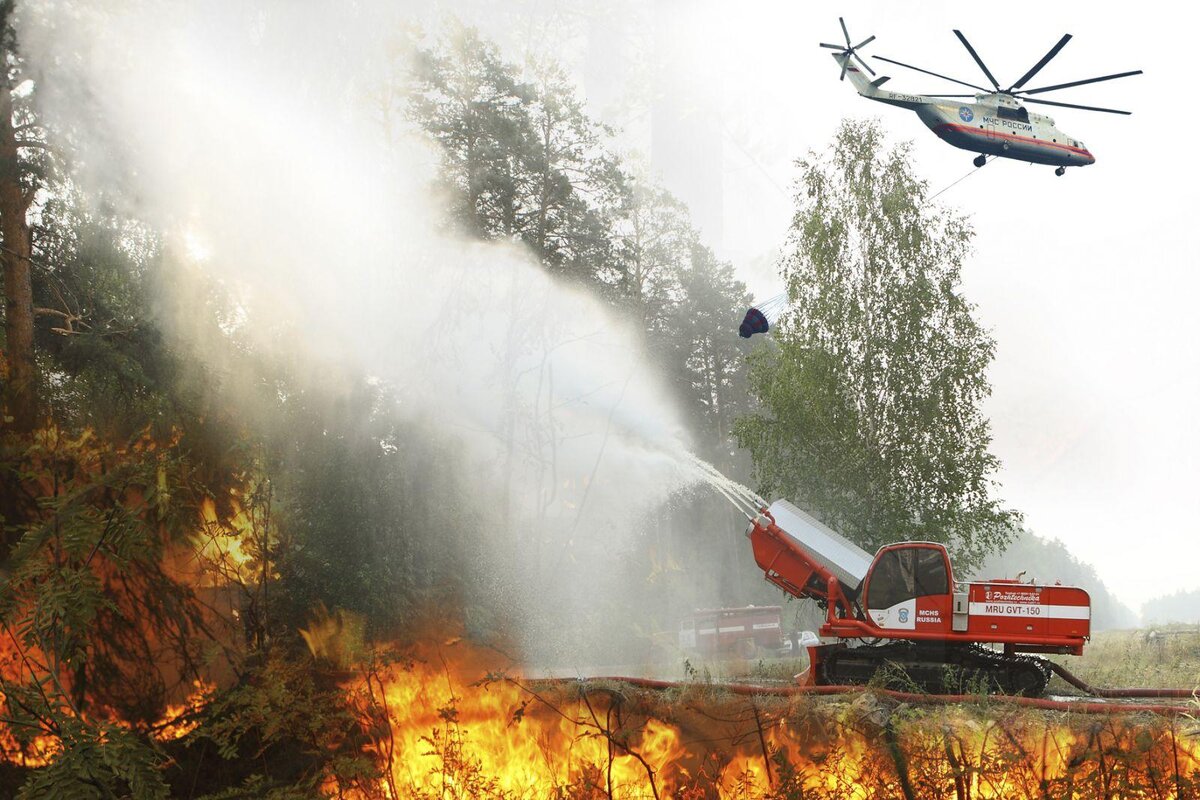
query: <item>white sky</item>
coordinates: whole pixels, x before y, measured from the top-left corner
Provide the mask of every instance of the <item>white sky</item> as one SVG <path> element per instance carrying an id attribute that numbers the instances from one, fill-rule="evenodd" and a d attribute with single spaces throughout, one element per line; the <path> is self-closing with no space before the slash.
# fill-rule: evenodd
<path id="1" fill-rule="evenodd" d="M 1184 83 L 1193 53 L 1186 41 L 1197 22 L 1195 11 L 1176 4 L 1057 4 L 1014 2 L 1003 7 L 955 2 L 868 2 L 840 4 L 666 0 L 657 4 L 626 3 L 629 48 L 645 50 L 649 39 L 659 68 L 683 77 L 697 104 L 719 110 L 725 129 L 722 240 L 714 243 L 760 294 L 774 293 L 770 255 L 782 245 L 791 211 L 787 189 L 795 174 L 793 159 L 827 143 L 842 117 L 878 116 L 897 139 L 913 139 L 916 164 L 935 192 L 970 171 L 972 154 L 944 145 L 912 113 L 859 98 L 818 41 L 841 42 L 837 16 L 845 15 L 854 41 L 878 35 L 866 50 L 976 83 L 985 80 L 951 30 L 962 29 L 1000 82 L 1012 83 L 1068 31 L 1075 37 L 1028 86 L 1052 84 L 1141 68 L 1147 74 L 1047 95 L 1052 99 L 1132 110 L 1129 117 L 1041 106 L 1065 132 L 1085 142 L 1098 162 L 1057 179 L 1050 168 L 998 160 L 940 197 L 970 214 L 977 230 L 975 249 L 964 269 L 964 290 L 999 343 L 991 373 L 994 452 L 1003 460 L 1003 496 L 1039 535 L 1060 539 L 1133 608 L 1165 591 L 1200 588 L 1200 428 L 1195 415 L 1200 402 L 1200 322 L 1193 252 L 1200 161 L 1194 153 L 1195 105 Z M 952 84 L 871 60 L 903 92 L 957 91 Z M 512 12 L 534 24 L 572 15 L 567 1 L 528 0 Z M 673 21 L 668 30 L 646 31 L 667 9 Z M 616 118 L 635 140 L 641 121 Z M 571 54 L 548 42 L 546 47 L 570 62 Z"/>

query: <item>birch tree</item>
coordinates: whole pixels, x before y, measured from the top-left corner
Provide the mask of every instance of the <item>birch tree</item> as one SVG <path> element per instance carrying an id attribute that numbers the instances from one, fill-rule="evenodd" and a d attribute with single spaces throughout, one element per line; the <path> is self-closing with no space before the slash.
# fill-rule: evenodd
<path id="1" fill-rule="evenodd" d="M 986 374 L 996 343 L 974 318 L 974 308 L 960 291 L 960 272 L 974 233 L 967 218 L 930 201 L 926 184 L 915 175 L 906 144 L 887 150 L 880 127 L 874 122 L 845 122 L 827 152 L 801 160 L 795 213 L 782 269 L 791 306 L 776 334 L 778 347 L 760 351 L 752 360 L 750 383 L 762 409 L 739 420 L 735 434 L 750 449 L 762 493 L 794 498 L 869 550 L 902 538 L 950 543 L 964 568 L 1010 539 L 1016 515 L 997 499 L 994 475 L 1000 464 L 989 449 L 992 435 L 981 405 L 991 391 Z"/>

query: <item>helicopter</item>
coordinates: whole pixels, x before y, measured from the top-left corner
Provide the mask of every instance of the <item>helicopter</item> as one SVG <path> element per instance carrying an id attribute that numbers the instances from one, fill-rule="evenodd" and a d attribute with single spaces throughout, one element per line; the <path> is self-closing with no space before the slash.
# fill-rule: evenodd
<path id="1" fill-rule="evenodd" d="M 980 154 L 972 161 L 977 168 L 985 165 L 989 155 L 1056 167 L 1055 174 L 1062 177 L 1067 167 L 1095 164 L 1095 157 L 1081 141 L 1057 128 L 1052 117 L 1029 112 L 1023 104 L 1030 103 L 1125 115 L 1128 111 L 1047 100 L 1028 96 L 1141 74 L 1141 69 L 1031 89 L 1022 89 L 1073 37 L 1067 33 L 1032 67 L 1016 82 L 1003 89 L 963 33 L 955 28 L 955 34 L 988 79 L 991 89 L 888 58 L 873 56 L 879 60 L 975 89 L 979 93 L 925 95 L 900 93 L 880 88 L 891 78 L 877 75 L 857 52 L 875 39 L 874 35 L 853 46 L 844 19 L 839 17 L 846 45 L 820 43 L 821 47 L 838 51 L 832 55 L 841 68 L 841 81 L 848 75 L 859 94 L 872 100 L 913 110 L 925 125 L 950 145 Z M 951 98 L 969 98 L 973 102 L 956 102 Z"/>

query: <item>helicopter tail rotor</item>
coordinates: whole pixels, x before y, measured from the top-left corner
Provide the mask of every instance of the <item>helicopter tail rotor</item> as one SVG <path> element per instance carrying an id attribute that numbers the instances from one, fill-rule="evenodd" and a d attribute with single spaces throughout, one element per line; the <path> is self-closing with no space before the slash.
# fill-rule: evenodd
<path id="1" fill-rule="evenodd" d="M 845 39 L 845 45 L 820 43 L 820 47 L 836 50 L 845 57 L 842 62 L 842 68 L 839 80 L 844 80 L 851 58 L 863 67 L 871 76 L 875 76 L 875 71 L 858 55 L 857 51 L 871 42 L 877 37 L 872 35 L 856 45 L 852 43 L 844 18 L 838 17 Z"/>

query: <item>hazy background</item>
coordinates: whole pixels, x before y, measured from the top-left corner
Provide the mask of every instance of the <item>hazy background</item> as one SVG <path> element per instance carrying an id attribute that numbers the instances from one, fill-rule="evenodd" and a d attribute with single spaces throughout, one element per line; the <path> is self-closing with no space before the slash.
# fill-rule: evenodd
<path id="1" fill-rule="evenodd" d="M 793 159 L 825 144 L 844 116 L 879 116 L 898 140 L 912 139 L 916 162 L 935 192 L 971 171 L 971 154 L 942 144 L 911 112 L 860 99 L 818 42 L 842 42 L 837 16 L 844 14 L 854 42 L 877 35 L 863 53 L 884 55 L 977 84 L 984 78 L 951 30 L 961 28 L 1001 83 L 1019 78 L 1066 32 L 1075 37 L 1033 81 L 1042 86 L 1141 68 L 1146 74 L 1047 95 L 1053 99 L 1134 111 L 1130 117 L 1032 105 L 1090 148 L 1098 162 L 1057 179 L 1050 168 L 1003 161 L 990 164 L 938 198 L 971 213 L 977 230 L 974 255 L 966 266 L 964 289 L 998 342 L 989 406 L 1005 497 L 1040 536 L 1060 539 L 1134 609 L 1161 592 L 1197 588 L 1200 557 L 1200 427 L 1195 416 L 1200 394 L 1200 318 L 1194 310 L 1199 284 L 1193 251 L 1200 167 L 1190 153 L 1197 108 L 1181 93 L 1191 65 L 1187 48 L 1161 44 L 1196 23 L 1196 10 L 1164 3 L 1057 6 L 1022 1 L 996 9 L 961 3 L 674 2 L 591 4 L 529 0 L 509 4 L 506 19 L 496 20 L 482 3 L 441 4 L 484 26 L 516 52 L 549 53 L 573 66 L 596 111 L 625 130 L 628 146 L 646 151 L 668 186 L 688 203 L 712 246 L 729 258 L 759 297 L 777 292 L 772 263 L 789 221 Z M 890 89 L 919 92 L 958 91 L 953 84 L 869 59 L 878 74 L 891 76 Z"/>
<path id="2" fill-rule="evenodd" d="M 961 27 L 1000 80 L 1014 81 L 1066 31 L 1076 37 L 1036 79 L 1043 85 L 1141 67 L 1147 75 L 1056 94 L 1054 98 L 1133 110 L 1132 118 L 1049 108 L 1060 128 L 1087 143 L 1098 163 L 1056 179 L 1051 168 L 996 161 L 938 198 L 972 213 L 978 234 L 964 289 L 998 342 L 990 412 L 1005 498 L 1040 536 L 1060 538 L 1130 605 L 1197 584 L 1198 542 L 1197 318 L 1192 309 L 1198 283 L 1189 250 L 1198 171 L 1187 139 L 1196 111 L 1179 93 L 1188 49 L 1160 44 L 1191 23 L 1167 5 L 1079 10 L 1010 3 L 1003 14 L 955 3 L 822 5 L 789 3 L 635 2 L 594 3 L 517 0 L 504 4 L 463 2 L 337 7 L 293 5 L 294 30 L 256 38 L 254 7 L 118 2 L 102 14 L 72 13 L 28 28 L 24 44 L 49 72 L 47 103 L 91 130 L 87 169 L 97 187 L 117 175 L 131 176 L 155 222 L 176 231 L 184 248 L 241 287 L 248 307 L 280 319 L 317 321 L 294 343 L 332 361 L 351 353 L 361 369 L 415 389 L 412 403 L 476 443 L 480 474 L 504 481 L 514 468 L 497 460 L 495 411 L 515 398 L 530 432 L 549 406 L 541 383 L 512 379 L 554 363 L 560 396 L 573 402 L 561 418 L 578 472 L 595 471 L 597 437 L 604 436 L 605 469 L 623 478 L 589 501 L 598 511 L 581 532 L 600 537 L 617 533 L 643 509 L 682 484 L 676 416 L 641 367 L 631 338 L 592 301 L 552 286 L 515 248 L 463 244 L 442 237 L 424 195 L 435 157 L 417 141 L 372 139 L 361 123 L 373 86 L 361 78 L 390 57 L 378 30 L 414 22 L 433 32 L 452 14 L 496 40 L 510 61 L 556 59 L 570 68 L 594 113 L 617 127 L 620 147 L 639 156 L 685 202 L 708 241 L 763 298 L 778 291 L 773 264 L 789 223 L 793 159 L 827 143 L 842 117 L 877 115 L 899 140 L 913 139 L 915 160 L 935 192 L 971 171 L 971 154 L 945 146 L 910 113 L 859 99 L 818 41 L 841 41 L 836 16 L 844 13 L 855 41 L 877 34 L 865 53 L 882 54 L 975 82 L 982 76 L 950 31 Z M 492 311 L 516 305 L 554 338 L 532 341 Z M 895 67 L 889 88 L 928 93 L 953 86 Z M 527 462 L 530 513 L 545 513 L 545 478 L 536 459 Z M 552 509 L 577 526 L 577 507 Z M 432 335 L 439 358 L 423 358 Z"/>

